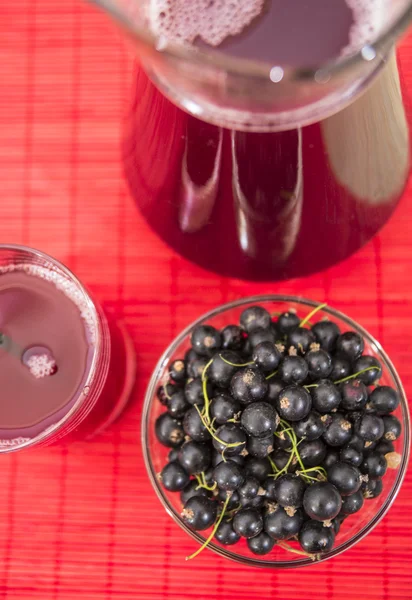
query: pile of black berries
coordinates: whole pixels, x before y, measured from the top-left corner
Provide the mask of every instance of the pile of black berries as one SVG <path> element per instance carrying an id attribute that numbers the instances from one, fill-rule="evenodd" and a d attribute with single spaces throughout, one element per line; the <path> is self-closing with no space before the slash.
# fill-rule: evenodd
<path id="1" fill-rule="evenodd" d="M 245 537 L 251 553 L 267 555 L 276 543 L 293 551 L 314 556 L 330 551 L 343 520 L 360 510 L 366 499 L 375 498 L 381 493 L 386 469 L 399 467 L 400 456 L 395 452 L 394 442 L 401 435 L 401 424 L 393 413 L 401 401 L 395 389 L 377 384 L 383 369 L 375 357 L 364 354 L 364 339 L 354 331 L 341 332 L 336 323 L 323 319 L 311 325 L 310 321 L 324 304 L 302 320 L 291 310 L 274 317 L 262 306 L 251 306 L 242 312 L 239 325 L 229 325 L 220 331 L 209 325 L 198 326 L 191 335 L 191 347 L 183 358 L 173 361 L 169 367 L 169 379 L 157 391 L 158 399 L 167 409 L 156 421 L 155 429 L 158 440 L 170 449 L 168 462 L 158 477 L 168 491 L 180 492 L 183 520 L 196 531 L 214 528 L 205 545 L 213 538 L 224 545 L 233 545 Z M 302 550 L 297 550 L 284 542 L 298 539 Z"/>

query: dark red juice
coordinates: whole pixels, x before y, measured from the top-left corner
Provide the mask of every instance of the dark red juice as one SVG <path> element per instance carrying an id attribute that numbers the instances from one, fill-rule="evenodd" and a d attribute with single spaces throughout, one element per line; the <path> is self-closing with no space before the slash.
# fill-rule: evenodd
<path id="1" fill-rule="evenodd" d="M 409 139 L 396 62 L 392 56 L 365 94 L 339 113 L 317 124 L 288 131 L 263 133 L 235 131 L 203 122 L 179 109 L 162 95 L 139 67 L 136 73 L 133 101 L 127 117 L 124 156 L 127 177 L 136 202 L 150 225 L 172 248 L 203 267 L 225 275 L 249 279 L 283 279 L 307 274 L 327 267 L 347 257 L 372 237 L 391 215 L 402 193 L 409 170 Z M 308 64 L 336 57 L 365 36 L 365 28 L 356 21 L 358 13 L 347 6 L 364 6 L 363 18 L 371 17 L 366 31 L 375 31 L 380 17 L 379 0 L 363 2 L 336 0 L 296 0 L 289 2 L 274 0 L 238 35 L 226 37 L 215 51 L 287 65 Z M 185 36 L 184 21 L 180 31 L 173 19 L 168 25 L 171 38 L 177 32 Z M 197 36 L 191 41 L 204 46 L 206 37 Z M 175 0 L 184 17 L 184 0 Z M 197 27 L 205 27 L 200 18 Z M 192 10 L 190 19 L 198 18 Z"/>
<path id="2" fill-rule="evenodd" d="M 0 268 L 0 387 L 2 391 L 0 405 L 0 451 L 15 450 L 43 442 L 55 441 L 65 436 L 66 442 L 87 438 L 105 429 L 119 416 L 128 401 L 134 381 L 135 367 L 133 345 L 122 323 L 106 317 L 69 273 L 61 274 L 54 268 L 32 264 L 6 262 L 13 253 L 37 258 L 40 254 L 29 249 L 2 246 L 0 260 L 4 263 Z M 43 254 L 45 266 L 49 259 Z"/>
<path id="3" fill-rule="evenodd" d="M 3 341 L 0 347 L 0 384 L 3 400 L 0 404 L 0 437 L 2 441 L 17 438 L 33 438 L 58 421 L 66 414 L 78 397 L 90 366 L 93 345 L 79 306 L 52 283 L 41 276 L 48 271 L 40 270 L 38 276 L 28 274 L 23 271 L 17 270 L 0 274 L 0 329 Z"/>

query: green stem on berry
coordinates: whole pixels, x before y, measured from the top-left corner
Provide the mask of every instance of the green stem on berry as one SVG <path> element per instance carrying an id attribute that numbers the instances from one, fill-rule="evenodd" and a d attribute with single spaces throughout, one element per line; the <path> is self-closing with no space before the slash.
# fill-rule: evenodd
<path id="1" fill-rule="evenodd" d="M 286 464 L 280 471 L 279 469 L 275 475 L 275 479 L 277 479 L 282 475 L 287 473 L 290 465 L 292 462 L 294 457 L 294 453 L 292 451 L 291 453 L 287 463 Z"/>
<path id="2" fill-rule="evenodd" d="M 197 556 L 207 547 L 214 537 L 223 519 L 226 510 L 230 500 L 230 495 L 228 494 L 224 504 L 221 512 L 216 522 L 210 535 L 205 541 L 200 548 L 191 555 L 185 558 L 187 560 L 191 560 Z"/>
<path id="3" fill-rule="evenodd" d="M 337 385 L 356 378 L 360 375 L 368 371 L 373 370 L 377 370 L 378 372 L 378 368 L 374 366 L 372 366 L 364 369 L 342 379 L 332 382 L 336 385 Z M 316 387 L 318 387 L 318 384 L 311 384 L 303 386 L 306 389 Z"/>
<path id="4" fill-rule="evenodd" d="M 165 393 L 165 397 L 169 400 L 171 400 L 171 398 L 167 390 L 167 386 L 169 382 L 166 382 L 166 383 L 163 388 Z"/>
<path id="5" fill-rule="evenodd" d="M 294 430 L 292 428 L 288 428 L 286 429 L 281 430 L 281 432 L 276 431 L 275 434 L 278 437 L 284 440 L 285 439 L 283 435 L 283 434 Z"/>
<path id="6" fill-rule="evenodd" d="M 204 407 L 202 413 L 204 415 L 205 419 L 208 424 L 210 423 L 210 417 L 209 412 L 210 406 L 210 402 L 207 391 L 207 379 L 206 374 L 207 370 L 213 361 L 213 357 L 205 366 L 202 373 L 202 389 L 205 402 Z"/>
<path id="7" fill-rule="evenodd" d="M 364 369 L 354 374 L 333 382 L 335 384 L 340 384 L 355 378 L 364 373 L 371 370 L 377 370 L 378 372 L 378 368 L 374 366 L 372 366 Z"/>
<path id="8" fill-rule="evenodd" d="M 228 519 L 232 519 L 235 515 L 242 507 L 241 503 L 240 505 L 239 503 L 238 506 L 231 510 L 226 512 L 225 514 Z"/>
<path id="9" fill-rule="evenodd" d="M 303 471 L 305 469 L 298 450 L 297 444 L 297 440 L 296 435 L 294 431 L 290 432 L 289 430 L 285 430 L 290 439 L 292 444 L 292 456 L 294 453 Z"/>
<path id="10" fill-rule="evenodd" d="M 319 466 L 316 467 L 308 468 L 303 471 L 306 473 L 315 471 L 321 474 L 326 478 L 327 477 L 327 473 L 325 469 L 323 467 Z"/>
<path id="11" fill-rule="evenodd" d="M 243 443 L 245 442 L 227 443 L 225 442 L 219 438 L 218 437 L 208 423 L 206 422 L 205 417 L 200 411 L 197 405 L 196 404 L 194 405 L 201 419 L 203 424 L 212 437 L 219 443 L 225 446 L 225 449 L 232 447 L 237 447 L 245 444 Z"/>
<path id="12" fill-rule="evenodd" d="M 246 362 L 248 363 L 239 364 L 233 363 L 227 360 L 220 354 L 219 353 L 219 357 L 227 364 L 234 367 L 246 367 L 255 364 L 254 361 Z"/>
<path id="13" fill-rule="evenodd" d="M 198 483 L 198 487 L 196 489 L 202 488 L 207 490 L 209 491 L 213 491 L 217 488 L 217 483 L 215 482 L 213 486 L 208 486 L 207 482 L 206 481 L 204 472 L 201 472 L 200 475 L 196 473 L 195 477 Z"/>
<path id="14" fill-rule="evenodd" d="M 279 472 L 279 470 L 274 462 L 268 454 L 268 457 L 267 457 L 270 463 L 274 474 L 278 474 Z"/>
<path id="15" fill-rule="evenodd" d="M 327 303 L 322 303 L 324 304 L 321 304 L 314 309 L 300 322 L 299 326 L 302 327 L 306 324 L 308 323 L 312 316 L 313 316 L 318 312 L 327 306 Z"/>
<path id="16" fill-rule="evenodd" d="M 275 371 L 269 375 L 267 377 L 266 375 L 266 380 L 268 380 L 272 378 L 277 375 L 278 371 L 277 369 L 276 371 Z"/>
<path id="17" fill-rule="evenodd" d="M 282 548 L 292 553 L 308 557 L 309 558 L 314 561 L 319 559 L 319 555 L 317 554 L 310 554 L 302 550 L 299 550 L 294 548 L 288 544 L 282 541 L 278 541 L 278 545 Z"/>
<path id="18" fill-rule="evenodd" d="M 308 481 L 319 482 L 320 480 L 319 478 L 313 477 L 306 474 L 305 473 L 304 478 L 307 483 Z M 303 472 L 299 471 L 297 471 L 296 474 L 299 475 L 303 475 Z M 323 477 L 322 480 L 323 482 Z"/>

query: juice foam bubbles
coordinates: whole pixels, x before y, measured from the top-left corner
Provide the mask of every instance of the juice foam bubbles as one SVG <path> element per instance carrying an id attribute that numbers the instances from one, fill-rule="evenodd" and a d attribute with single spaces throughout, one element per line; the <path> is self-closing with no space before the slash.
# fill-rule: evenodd
<path id="1" fill-rule="evenodd" d="M 389 6 L 389 0 L 344 0 L 352 11 L 353 15 L 353 23 L 349 33 L 349 44 L 342 51 L 342 55 L 347 55 L 357 51 L 364 45 L 373 42 L 383 29 L 385 24 L 385 20 L 386 10 Z"/>
<path id="2" fill-rule="evenodd" d="M 150 4 L 150 21 L 153 29 L 157 34 L 165 36 L 169 40 L 177 42 L 192 43 L 199 37 L 206 43 L 212 46 L 219 46 L 227 37 L 240 34 L 254 19 L 260 15 L 264 7 L 265 0 L 189 0 L 152 0 Z"/>
<path id="3" fill-rule="evenodd" d="M 151 27 L 155 34 L 175 43 L 192 44 L 199 39 L 213 47 L 217 47 L 230 37 L 238 35 L 245 31 L 258 17 L 265 18 L 264 13 L 267 4 L 265 0 L 189 0 L 151 0 L 149 8 L 149 20 Z M 387 14 L 390 9 L 390 0 L 340 0 L 348 5 L 353 14 L 353 23 L 349 32 L 349 42 L 341 51 L 341 55 L 347 55 L 357 51 L 364 45 L 372 42 L 384 28 Z M 275 49 L 273 60 L 276 60 Z M 288 10 L 286 4 L 283 10 Z"/>

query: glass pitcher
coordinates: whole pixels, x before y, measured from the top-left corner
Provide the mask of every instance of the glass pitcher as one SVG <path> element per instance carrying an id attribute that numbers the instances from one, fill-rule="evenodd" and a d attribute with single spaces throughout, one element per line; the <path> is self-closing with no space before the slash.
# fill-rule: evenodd
<path id="1" fill-rule="evenodd" d="M 387 0 L 385 26 L 376 38 L 350 55 L 310 68 L 287 68 L 281 65 L 229 55 L 204 45 L 194 47 L 177 43 L 151 31 L 147 14 L 148 0 L 91 0 L 109 13 L 134 43 L 139 59 L 135 76 L 133 98 L 127 115 L 123 149 L 125 172 L 134 198 L 146 220 L 165 242 L 191 261 L 221 274 L 246 279 L 276 280 L 305 275 L 325 268 L 347 257 L 370 239 L 391 216 L 403 192 L 409 173 L 409 132 L 394 45 L 412 18 L 412 2 L 408 0 Z"/>

